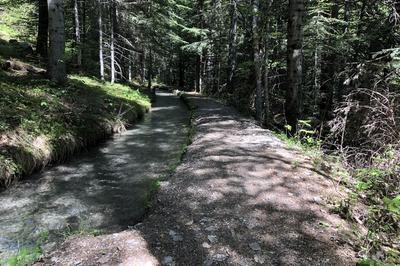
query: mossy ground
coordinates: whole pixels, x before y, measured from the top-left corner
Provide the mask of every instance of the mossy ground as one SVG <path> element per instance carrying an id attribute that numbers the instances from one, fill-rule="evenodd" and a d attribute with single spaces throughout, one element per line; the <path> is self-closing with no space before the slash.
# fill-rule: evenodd
<path id="1" fill-rule="evenodd" d="M 64 86 L 58 86 L 45 79 L 23 76 L 11 75 L 0 71 L 0 183 L 3 187 L 9 185 L 17 179 L 45 166 L 50 163 L 65 160 L 75 152 L 94 144 L 112 134 L 119 132 L 141 117 L 150 107 L 150 100 L 137 89 L 127 85 L 105 83 L 93 78 L 81 76 L 69 76 L 68 83 Z"/>

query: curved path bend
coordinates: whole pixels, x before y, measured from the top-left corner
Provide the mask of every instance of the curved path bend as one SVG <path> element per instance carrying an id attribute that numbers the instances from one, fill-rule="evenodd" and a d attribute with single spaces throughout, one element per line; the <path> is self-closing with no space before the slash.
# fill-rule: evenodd
<path id="1" fill-rule="evenodd" d="M 193 125 L 196 132 L 182 164 L 168 181 L 163 183 L 155 206 L 150 215 L 133 229 L 115 234 L 96 237 L 78 237 L 65 242 L 59 249 L 48 256 L 39 264 L 48 265 L 250 265 L 354 265 L 354 254 L 346 244 L 343 232 L 348 225 L 337 216 L 330 213 L 325 202 L 337 194 L 334 183 L 329 177 L 316 171 L 309 160 L 299 152 L 289 150 L 268 131 L 259 127 L 251 120 L 243 118 L 232 109 L 210 99 L 194 95 L 188 95 L 187 100 L 197 108 L 193 120 Z"/>

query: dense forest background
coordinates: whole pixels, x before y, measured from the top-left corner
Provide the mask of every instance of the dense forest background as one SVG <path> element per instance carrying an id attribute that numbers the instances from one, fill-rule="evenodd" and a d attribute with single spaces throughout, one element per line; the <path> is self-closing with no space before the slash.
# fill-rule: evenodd
<path id="1" fill-rule="evenodd" d="M 135 0 L 86 0 L 43 0 L 0 0 L 0 37 L 4 43 L 17 39 L 22 42 L 34 43 L 34 54 L 28 59 L 47 67 L 49 76 L 54 81 L 64 83 L 67 73 L 85 73 L 113 83 L 137 81 L 151 89 L 156 85 L 177 88 L 184 91 L 195 91 L 218 98 L 252 116 L 263 126 L 280 131 L 306 146 L 322 148 L 327 154 L 336 154 L 351 175 L 340 177 L 340 183 L 346 184 L 353 192 L 352 197 L 343 200 L 336 208 L 340 214 L 359 223 L 367 225 L 368 229 L 359 248 L 361 253 L 374 256 L 378 259 L 392 261 L 399 258 L 400 181 L 399 177 L 400 105 L 400 0 L 321 0 L 315 1 L 293 0 L 287 1 L 261 0 Z M 4 44 L 2 54 L 8 55 Z M 365 207 L 356 209 L 358 203 Z"/>

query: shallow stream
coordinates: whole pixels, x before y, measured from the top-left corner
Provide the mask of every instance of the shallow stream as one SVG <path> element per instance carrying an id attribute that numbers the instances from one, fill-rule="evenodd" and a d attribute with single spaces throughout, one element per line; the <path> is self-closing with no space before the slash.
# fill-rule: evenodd
<path id="1" fill-rule="evenodd" d="M 113 232 L 124 229 L 137 223 L 145 212 L 146 208 L 148 189 L 153 180 L 168 173 L 170 167 L 178 162 L 183 146 L 186 142 L 189 113 L 178 97 L 168 93 L 158 93 L 157 100 L 150 113 L 145 116 L 144 120 L 126 132 L 76 157 L 70 162 L 50 168 L 20 183 L 8 190 L 0 193 L 0 258 L 7 257 L 22 247 L 33 247 L 44 238 L 46 242 L 46 247 L 50 247 L 70 234 L 83 233 L 92 233 L 98 230 L 102 232 Z"/>

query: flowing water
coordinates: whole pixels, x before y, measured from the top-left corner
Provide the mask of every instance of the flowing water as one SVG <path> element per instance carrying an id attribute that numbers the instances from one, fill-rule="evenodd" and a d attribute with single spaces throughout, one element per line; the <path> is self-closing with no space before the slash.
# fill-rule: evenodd
<path id="1" fill-rule="evenodd" d="M 41 238 L 46 238 L 46 246 L 50 247 L 72 232 L 87 231 L 99 229 L 103 232 L 111 232 L 123 229 L 135 224 L 145 213 L 148 192 L 150 184 L 155 178 L 167 174 L 171 165 L 177 163 L 187 136 L 188 112 L 177 96 L 167 93 L 158 93 L 157 100 L 150 113 L 132 129 L 77 157 L 68 163 L 51 168 L 44 171 L 0 194 L 0 257 L 6 257 L 23 247 L 36 245 Z"/>

